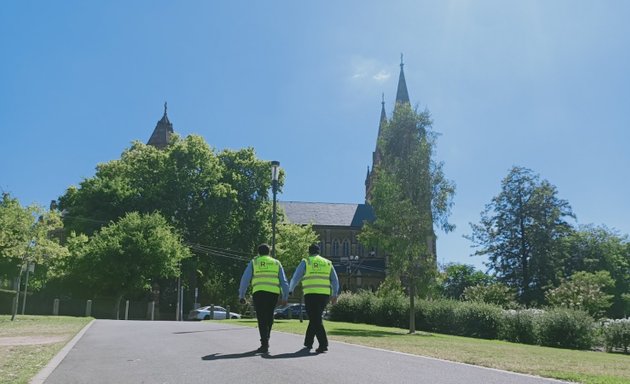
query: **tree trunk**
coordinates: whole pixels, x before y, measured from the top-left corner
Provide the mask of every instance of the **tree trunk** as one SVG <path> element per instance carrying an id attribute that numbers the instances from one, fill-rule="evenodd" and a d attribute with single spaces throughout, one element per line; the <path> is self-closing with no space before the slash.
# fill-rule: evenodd
<path id="1" fill-rule="evenodd" d="M 409 294 L 410 296 L 410 304 L 409 309 L 410 313 L 409 322 L 409 334 L 414 334 L 415 332 L 415 282 L 414 277 L 415 276 L 411 275 L 409 280 L 410 284 Z"/>

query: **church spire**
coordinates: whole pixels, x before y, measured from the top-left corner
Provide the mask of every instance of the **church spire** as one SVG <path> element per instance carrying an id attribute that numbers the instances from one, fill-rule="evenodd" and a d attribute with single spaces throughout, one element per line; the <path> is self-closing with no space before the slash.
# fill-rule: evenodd
<path id="1" fill-rule="evenodd" d="M 168 144 L 170 140 L 170 136 L 174 133 L 173 124 L 169 120 L 167 114 L 167 101 L 164 104 L 164 113 L 163 117 L 159 120 L 147 144 L 161 149 L 165 148 Z"/>
<path id="2" fill-rule="evenodd" d="M 387 119 L 385 109 L 384 93 L 382 93 L 382 99 L 381 106 L 382 104 L 380 120 L 380 123 L 381 127 L 383 123 L 387 121 Z M 380 126 L 379 127 L 379 132 L 380 130 Z"/>
<path id="3" fill-rule="evenodd" d="M 396 104 L 401 103 L 410 103 L 410 100 L 405 79 L 404 73 L 404 69 L 403 54 L 401 53 L 400 73 L 397 91 L 396 100 Z"/>

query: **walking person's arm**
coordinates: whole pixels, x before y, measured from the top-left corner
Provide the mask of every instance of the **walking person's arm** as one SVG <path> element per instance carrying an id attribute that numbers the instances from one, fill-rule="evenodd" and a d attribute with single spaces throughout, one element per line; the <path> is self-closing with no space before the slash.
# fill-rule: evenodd
<path id="1" fill-rule="evenodd" d="M 289 294 L 292 294 L 296 287 L 300 282 L 304 275 L 305 271 L 305 264 L 304 260 L 302 260 L 296 269 L 291 279 L 291 281 L 289 285 Z"/>
<path id="2" fill-rule="evenodd" d="M 247 266 L 241 278 L 239 289 L 239 298 L 241 302 L 243 302 L 248 288 L 252 279 L 253 271 L 252 261 L 250 261 Z"/>
<path id="3" fill-rule="evenodd" d="M 289 284 L 288 284 L 284 269 L 283 268 L 281 264 L 278 275 L 278 277 L 280 282 L 281 292 L 281 303 L 282 305 L 286 305 L 288 301 L 289 289 Z"/>
<path id="4" fill-rule="evenodd" d="M 334 267 L 332 267 L 330 275 L 331 287 L 331 301 L 333 304 L 336 302 L 339 292 L 339 282 L 338 277 L 336 271 Z"/>

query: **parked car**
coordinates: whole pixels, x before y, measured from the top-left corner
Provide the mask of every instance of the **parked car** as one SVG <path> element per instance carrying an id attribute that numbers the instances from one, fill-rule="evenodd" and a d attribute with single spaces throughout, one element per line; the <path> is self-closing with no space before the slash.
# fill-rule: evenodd
<path id="1" fill-rule="evenodd" d="M 193 310 L 189 312 L 188 316 L 188 320 L 211 320 L 211 306 L 205 306 Z M 218 320 L 226 319 L 226 309 L 223 307 L 215 305 L 214 308 L 214 315 L 213 319 Z M 241 314 L 233 312 L 230 312 L 230 319 L 241 319 Z"/>
<path id="2" fill-rule="evenodd" d="M 303 319 L 308 319 L 308 316 L 306 312 L 305 306 L 301 304 L 288 304 L 288 305 L 276 308 L 274 311 L 274 319 L 289 319 L 289 313 L 291 314 L 291 318 L 298 319 L 300 315 L 300 310 L 303 315 Z"/>

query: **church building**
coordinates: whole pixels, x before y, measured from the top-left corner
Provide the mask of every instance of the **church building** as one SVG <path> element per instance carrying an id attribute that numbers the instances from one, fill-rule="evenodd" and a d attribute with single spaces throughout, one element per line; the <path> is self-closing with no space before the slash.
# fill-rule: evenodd
<path id="1" fill-rule="evenodd" d="M 375 168 L 382 160 L 378 142 L 381 137 L 383 126 L 387 123 L 384 96 L 381 102 L 381 110 L 376 147 L 372 154 L 372 166 L 368 168 L 365 184 L 365 203 L 358 204 L 281 201 L 280 204 L 290 222 L 298 224 L 312 224 L 315 232 L 319 234 L 321 255 L 331 260 L 339 277 L 342 289 L 354 291 L 358 289 L 375 290 L 384 279 L 387 272 L 387 256 L 377 248 L 367 248 L 360 243 L 357 238 L 365 222 L 373 222 L 375 218 L 372 207 L 368 204 L 375 175 Z M 404 72 L 404 65 L 401 59 L 399 79 L 396 95 L 395 105 L 410 103 Z"/>
<path id="2" fill-rule="evenodd" d="M 380 163 L 382 155 L 378 144 L 383 126 L 387 121 L 384 98 L 381 103 L 381 110 L 376 147 L 372 154 L 372 165 L 368 167 L 365 183 L 365 202 L 360 204 L 287 201 L 279 201 L 279 207 L 283 210 L 288 221 L 292 223 L 305 225 L 312 224 L 314 231 L 319 235 L 321 255 L 331 260 L 339 277 L 341 289 L 355 291 L 359 289 L 376 290 L 387 274 L 387 256 L 376 248 L 368 248 L 361 244 L 357 238 L 365 222 L 373 222 L 375 218 L 372 207 L 368 204 L 375 174 L 375 167 Z M 167 115 L 167 106 L 165 102 L 163 117 L 158 122 L 147 144 L 160 148 L 166 147 L 173 132 L 173 126 Z M 410 100 L 405 79 L 402 60 L 401 59 L 399 79 L 397 88 L 395 105 L 402 103 L 410 104 Z"/>

